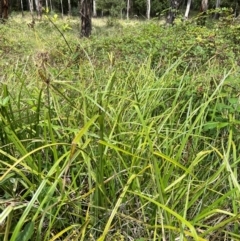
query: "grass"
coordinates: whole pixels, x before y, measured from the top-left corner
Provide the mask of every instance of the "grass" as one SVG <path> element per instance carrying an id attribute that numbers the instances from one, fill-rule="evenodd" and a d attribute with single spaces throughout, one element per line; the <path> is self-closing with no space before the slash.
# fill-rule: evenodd
<path id="1" fill-rule="evenodd" d="M 238 47 L 237 23 L 233 23 L 231 28 L 226 28 L 223 20 L 210 28 L 197 26 L 193 23 L 180 23 L 169 29 L 155 21 L 143 22 L 114 22 L 112 27 L 94 18 L 93 34 L 90 39 L 78 39 L 78 19 L 61 19 L 51 16 L 36 24 L 33 30 L 27 27 L 28 19 L 15 16 L 5 24 L 0 26 L 0 44 L 1 48 L 0 73 L 1 88 L 0 103 L 0 193 L 1 197 L 0 236 L 3 241 L 28 240 L 40 241 L 59 240 L 216 240 L 239 240 L 239 196 L 240 192 L 238 168 L 239 164 L 239 57 L 235 54 Z"/>

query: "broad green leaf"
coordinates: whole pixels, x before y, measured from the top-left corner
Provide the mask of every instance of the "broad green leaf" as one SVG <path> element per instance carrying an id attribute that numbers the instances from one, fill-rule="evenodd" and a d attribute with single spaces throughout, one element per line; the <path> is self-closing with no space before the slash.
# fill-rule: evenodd
<path id="1" fill-rule="evenodd" d="M 23 230 L 23 231 L 20 232 L 16 240 L 17 241 L 29 241 L 31 239 L 34 232 L 34 222 L 30 221 L 30 222 L 26 224 Z"/>

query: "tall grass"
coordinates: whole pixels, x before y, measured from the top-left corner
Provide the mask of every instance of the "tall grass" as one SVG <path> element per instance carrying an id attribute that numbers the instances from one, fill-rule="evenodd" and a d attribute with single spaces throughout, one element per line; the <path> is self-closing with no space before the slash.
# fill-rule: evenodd
<path id="1" fill-rule="evenodd" d="M 121 33 L 113 38 L 111 34 L 107 38 L 93 36 L 90 40 L 78 40 L 71 31 L 64 33 L 66 40 L 76 52 L 71 53 L 61 37 L 48 20 L 43 28 L 41 21 L 34 30 L 28 30 L 26 26 L 10 22 L 2 26 L 0 30 L 7 33 L 4 38 L 14 40 L 10 42 L 0 41 L 3 51 L 1 80 L 0 119 L 0 174 L 1 211 L 0 218 L 1 229 L 0 236 L 3 241 L 28 240 L 48 241 L 54 240 L 239 240 L 239 212 L 238 208 L 240 188 L 238 183 L 239 109 L 238 86 L 237 75 L 239 67 L 231 58 L 223 67 L 219 65 L 219 60 L 215 55 L 197 67 L 186 60 L 195 50 L 194 40 L 190 41 L 175 60 L 173 51 L 169 56 L 174 57 L 168 60 L 159 52 L 158 61 L 155 38 L 164 29 L 153 23 L 139 25 L 139 29 L 122 26 L 124 42 Z M 19 25 L 28 35 L 19 36 L 22 46 L 17 48 L 13 36 L 16 32 Z M 177 25 L 175 29 L 167 29 L 163 34 L 163 43 L 167 41 L 167 35 L 180 31 Z M 153 33 L 146 42 L 140 30 L 147 30 Z M 142 52 L 136 53 L 131 50 L 139 48 L 138 43 L 144 48 Z M 129 46 L 132 37 L 131 33 L 135 34 L 133 44 Z M 53 35 L 45 35 L 50 28 Z M 57 22 L 59 28 L 66 23 Z M 110 30 L 102 28 L 100 34 Z M 9 46 L 13 46 L 12 52 L 8 52 Z M 195 61 L 200 61 L 200 57 L 196 55 Z M 150 44 L 152 49 L 144 49 Z M 113 45 L 119 47 L 111 51 Z M 12 61 L 8 66 L 5 61 Z"/>

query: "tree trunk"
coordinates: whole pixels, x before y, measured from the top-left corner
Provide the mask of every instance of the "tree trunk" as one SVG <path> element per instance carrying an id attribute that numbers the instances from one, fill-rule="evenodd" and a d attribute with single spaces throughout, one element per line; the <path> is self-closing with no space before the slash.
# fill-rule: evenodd
<path id="1" fill-rule="evenodd" d="M 201 10 L 202 12 L 206 12 L 208 9 L 208 0 L 202 0 L 201 5 Z"/>
<path id="2" fill-rule="evenodd" d="M 63 2 L 64 1 L 60 0 L 61 8 L 61 17 L 63 18 L 64 17 L 63 10 Z"/>
<path id="3" fill-rule="evenodd" d="M 214 16 L 215 19 L 219 19 L 220 15 L 220 13 L 218 12 L 220 8 L 220 6 L 221 0 L 216 0 L 216 5 L 215 9 L 216 11 L 214 15 Z"/>
<path id="4" fill-rule="evenodd" d="M 206 24 L 207 13 L 208 7 L 208 0 L 202 0 L 201 3 L 201 8 L 200 19 L 199 24 L 203 26 Z"/>
<path id="5" fill-rule="evenodd" d="M 92 25 L 92 7 L 93 5 L 92 0 L 80 0 L 80 12 L 81 24 L 81 28 L 80 37 L 89 37 L 91 35 Z"/>
<path id="6" fill-rule="evenodd" d="M 3 19 L 8 19 L 8 13 L 9 1 L 7 0 L 0 0 L 0 18 Z"/>
<path id="7" fill-rule="evenodd" d="M 45 0 L 45 10 L 47 14 L 49 12 L 48 1 L 49 0 Z"/>
<path id="8" fill-rule="evenodd" d="M 234 17 L 238 17 L 239 15 L 239 10 L 240 0 L 235 0 L 235 6 L 234 13 Z"/>
<path id="9" fill-rule="evenodd" d="M 96 0 L 93 0 L 93 17 L 97 17 L 96 4 Z"/>
<path id="10" fill-rule="evenodd" d="M 42 20 L 42 0 L 38 0 L 38 5 L 39 3 L 38 7 L 39 13 L 39 19 Z"/>
<path id="11" fill-rule="evenodd" d="M 240 1 L 239 0 L 235 0 L 235 5 L 234 16 L 236 19 L 239 15 L 239 3 Z"/>
<path id="12" fill-rule="evenodd" d="M 168 24 L 173 24 L 177 14 L 177 11 L 180 5 L 181 0 L 169 0 L 170 2 L 170 11 L 168 12 L 167 21 Z"/>
<path id="13" fill-rule="evenodd" d="M 38 19 L 40 15 L 39 12 L 39 0 L 35 0 L 35 4 L 37 15 Z"/>
<path id="14" fill-rule="evenodd" d="M 29 7 L 32 18 L 32 21 L 34 21 L 33 8 L 33 0 L 29 0 Z"/>
<path id="15" fill-rule="evenodd" d="M 187 20 L 189 16 L 189 13 L 191 5 L 191 0 L 188 0 L 186 9 L 184 17 L 185 17 L 185 20 Z"/>
<path id="16" fill-rule="evenodd" d="M 129 20 L 129 16 L 130 4 L 130 0 L 127 0 L 127 9 L 126 16 L 127 20 Z"/>
<path id="17" fill-rule="evenodd" d="M 146 14 L 147 19 L 150 19 L 151 5 L 151 0 L 146 0 L 147 9 Z"/>
<path id="18" fill-rule="evenodd" d="M 24 1 L 20 0 L 21 8 L 22 17 L 24 17 L 23 3 L 23 2 Z"/>
<path id="19" fill-rule="evenodd" d="M 72 15 L 71 8 L 71 0 L 68 0 L 68 15 L 71 16 Z"/>
<path id="20" fill-rule="evenodd" d="M 50 11 L 53 12 L 52 0 L 49 0 L 50 7 Z"/>

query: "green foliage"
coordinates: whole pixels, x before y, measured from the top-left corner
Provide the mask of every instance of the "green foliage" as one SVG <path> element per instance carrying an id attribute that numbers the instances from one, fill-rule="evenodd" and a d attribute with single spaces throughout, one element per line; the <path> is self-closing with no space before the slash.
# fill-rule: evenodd
<path id="1" fill-rule="evenodd" d="M 24 228 L 24 230 L 20 233 L 19 234 L 16 240 L 17 241 L 26 241 L 31 240 L 32 237 L 34 233 L 34 224 L 33 222 L 29 222 Z"/>
<path id="2" fill-rule="evenodd" d="M 51 18 L 36 23 L 34 30 L 28 28 L 26 23 L 10 20 L 0 30 L 1 61 L 0 124 L 0 177 L 1 211 L 0 218 L 1 228 L 0 239 L 5 241 L 24 240 L 40 241 L 57 240 L 177 240 L 239 240 L 239 204 L 240 187 L 238 181 L 240 135 L 239 124 L 239 84 L 238 28 L 238 21 L 227 25 L 224 18 L 220 23 L 207 23 L 207 27 L 196 26 L 195 23 L 176 21 L 175 27 L 167 28 L 154 21 L 142 22 L 120 22 L 110 28 L 102 25 L 95 18 L 93 36 L 87 40 L 78 39 L 78 20 L 61 20 L 55 16 L 53 25 Z"/>
<path id="3" fill-rule="evenodd" d="M 98 0 L 97 3 L 97 7 L 98 9 L 103 11 L 104 12 L 109 12 L 110 16 L 115 17 L 119 17 L 121 14 L 123 8 L 125 8 L 125 4 L 126 5 L 124 0 Z"/>
<path id="4" fill-rule="evenodd" d="M 106 15 L 110 14 L 110 16 L 115 17 L 119 17 L 121 14 L 121 12 L 123 9 L 125 14 L 126 10 L 126 1 L 122 0 L 97 0 L 96 4 L 98 11 L 103 11 L 104 15 Z M 146 0 L 133 0 L 131 1 L 130 14 L 131 16 L 135 15 L 135 14 L 142 18 L 143 17 L 145 17 L 146 13 Z M 156 0 L 152 0 L 151 3 L 151 16 L 155 17 L 161 13 L 165 9 L 169 8 L 169 2 L 166 0 L 162 1 Z"/>

